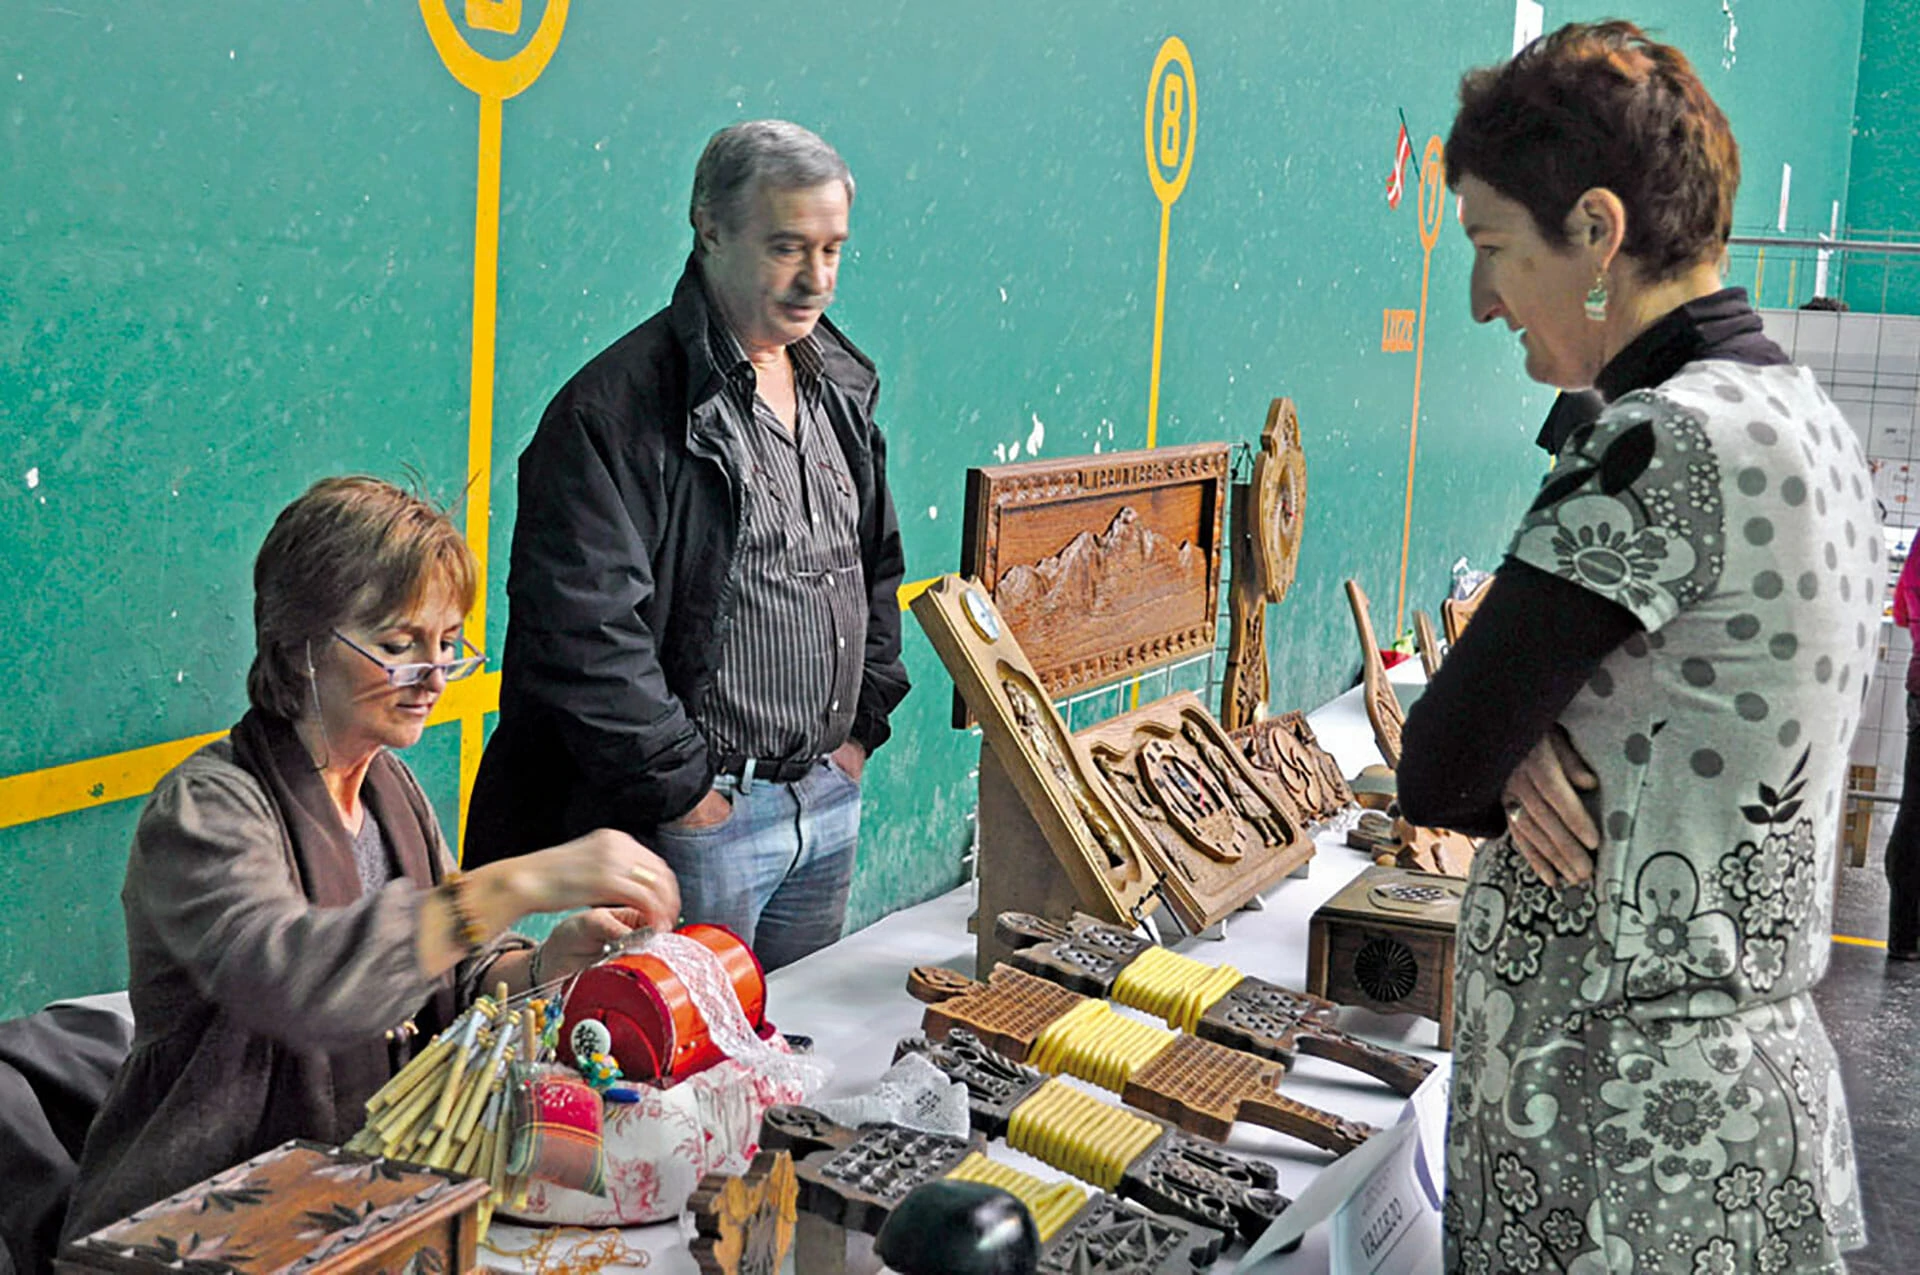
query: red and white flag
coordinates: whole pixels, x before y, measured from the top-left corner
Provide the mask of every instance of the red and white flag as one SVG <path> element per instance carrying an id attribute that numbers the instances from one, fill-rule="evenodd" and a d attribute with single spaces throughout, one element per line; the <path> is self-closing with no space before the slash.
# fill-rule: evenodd
<path id="1" fill-rule="evenodd" d="M 1404 194 L 1404 171 L 1411 158 L 1411 143 L 1406 127 L 1403 122 L 1398 131 L 1393 168 L 1386 184 L 1387 203 L 1396 210 Z"/>

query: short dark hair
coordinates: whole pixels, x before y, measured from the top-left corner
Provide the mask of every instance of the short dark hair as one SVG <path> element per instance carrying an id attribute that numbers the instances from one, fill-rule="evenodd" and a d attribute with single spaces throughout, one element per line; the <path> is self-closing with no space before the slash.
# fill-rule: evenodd
<path id="1" fill-rule="evenodd" d="M 1598 186 L 1614 191 L 1627 211 L 1627 232 L 1622 248 L 1651 282 L 1671 277 L 1722 252 L 1728 240 L 1740 174 L 1738 149 L 1726 119 L 1680 50 L 1652 40 L 1630 21 L 1570 24 L 1532 42 L 1505 64 L 1470 71 L 1460 82 L 1460 106 L 1445 149 L 1449 185 L 1471 175 L 1526 207 L 1539 231 L 1551 243 L 1565 243 L 1566 218 L 1582 193 Z"/>
<path id="2" fill-rule="evenodd" d="M 246 680 L 250 704 L 290 720 L 298 718 L 309 704 L 308 644 L 325 641 L 336 627 L 392 620 L 421 603 L 435 587 L 448 589 L 464 615 L 472 606 L 479 576 L 476 558 L 445 510 L 387 481 L 367 476 L 344 476 L 319 480 L 278 515 L 259 552 L 254 569 L 256 652 Z"/>
<path id="3" fill-rule="evenodd" d="M 856 189 L 849 167 L 833 147 L 808 129 L 786 120 L 768 119 L 740 123 L 718 130 L 709 140 L 697 164 L 688 217 L 695 230 L 695 253 L 700 254 L 699 217 L 704 209 L 731 233 L 740 227 L 748 194 L 760 183 L 783 189 L 807 188 L 837 181 L 842 184 L 851 207 Z"/>

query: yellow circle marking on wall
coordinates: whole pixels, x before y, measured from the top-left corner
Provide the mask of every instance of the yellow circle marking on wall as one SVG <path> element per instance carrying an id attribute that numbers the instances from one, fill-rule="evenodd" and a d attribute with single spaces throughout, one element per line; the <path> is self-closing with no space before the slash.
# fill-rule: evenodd
<path id="1" fill-rule="evenodd" d="M 421 12 L 430 37 L 443 63 L 458 82 L 479 96 L 502 101 L 518 94 L 536 81 L 557 49 L 568 13 L 569 0 L 549 0 L 539 24 L 525 46 L 508 58 L 496 59 L 482 55 L 468 44 L 447 10 L 445 0 L 420 0 Z"/>
<path id="2" fill-rule="evenodd" d="M 1169 37 L 1163 42 L 1152 68 L 1146 102 L 1144 127 L 1147 164 L 1154 191 L 1161 204 L 1170 206 L 1180 197 L 1191 170 L 1197 126 L 1193 63 L 1186 45 L 1179 37 Z"/>

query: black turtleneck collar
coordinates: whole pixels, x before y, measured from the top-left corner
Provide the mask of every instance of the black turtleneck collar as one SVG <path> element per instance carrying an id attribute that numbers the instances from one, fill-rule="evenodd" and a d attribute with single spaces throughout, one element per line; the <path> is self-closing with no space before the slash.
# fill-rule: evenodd
<path id="1" fill-rule="evenodd" d="M 1772 366 L 1791 362 L 1783 350 L 1764 334 L 1762 320 L 1750 305 L 1745 288 L 1727 288 L 1682 304 L 1647 328 L 1605 366 L 1596 378 L 1595 387 L 1609 403 L 1632 390 L 1654 387 L 1670 378 L 1688 363 L 1703 359 L 1722 359 L 1754 366 Z"/>

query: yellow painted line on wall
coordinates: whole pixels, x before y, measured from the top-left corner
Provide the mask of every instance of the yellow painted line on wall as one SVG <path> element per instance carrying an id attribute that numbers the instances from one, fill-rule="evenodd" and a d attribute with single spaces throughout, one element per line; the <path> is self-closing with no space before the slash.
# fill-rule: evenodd
<path id="1" fill-rule="evenodd" d="M 908 610 L 913 600 L 937 583 L 944 577 L 938 576 L 903 584 L 898 591 L 899 607 L 903 612 Z"/>
<path id="2" fill-rule="evenodd" d="M 1431 136 L 1426 146 L 1421 167 L 1418 206 L 1418 231 L 1423 250 L 1423 275 L 1416 330 L 1414 378 L 1403 528 L 1394 628 L 1388 642 L 1397 641 L 1405 626 L 1406 581 L 1409 557 L 1424 356 L 1424 335 L 1427 316 L 1432 254 L 1439 238 L 1446 200 L 1443 145 L 1439 136 Z"/>
<path id="3" fill-rule="evenodd" d="M 1156 446 L 1171 209 L 1180 196 L 1190 173 L 1197 130 L 1193 64 L 1187 47 L 1179 37 L 1170 36 L 1162 44 L 1150 74 L 1144 121 L 1146 160 L 1151 184 L 1161 209 L 1146 444 L 1150 450 Z"/>
<path id="4" fill-rule="evenodd" d="M 204 745 L 220 738 L 227 732 L 218 731 L 0 778 L 0 828 L 11 827 L 147 795 L 167 772 Z M 500 674 L 489 673 L 449 685 L 427 722 L 428 727 L 466 718 L 477 720 L 498 707 Z"/>
<path id="5" fill-rule="evenodd" d="M 1831 936 L 1833 943 L 1884 949 L 1887 945 L 1884 940 L 1879 940 L 1835 934 Z"/>

